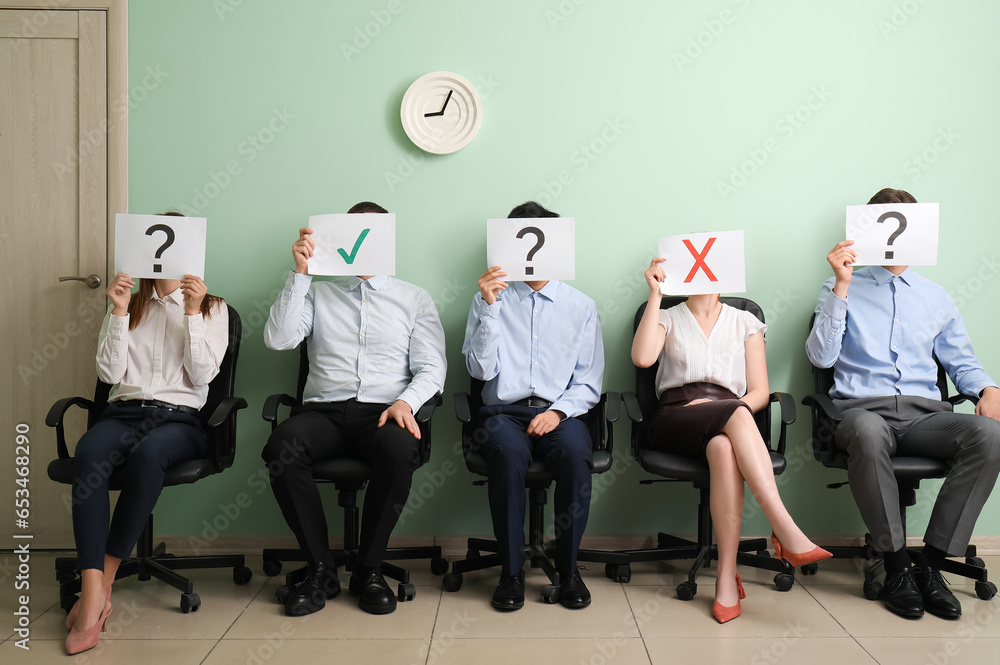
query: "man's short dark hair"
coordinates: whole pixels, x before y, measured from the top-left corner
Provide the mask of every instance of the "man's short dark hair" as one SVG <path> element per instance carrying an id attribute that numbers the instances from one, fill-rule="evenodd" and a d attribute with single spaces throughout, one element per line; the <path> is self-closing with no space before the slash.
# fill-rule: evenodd
<path id="1" fill-rule="evenodd" d="M 532 201 L 528 201 L 513 208 L 507 218 L 534 218 L 559 217 L 559 214 L 546 209 L 536 202 Z"/>
<path id="2" fill-rule="evenodd" d="M 375 203 L 366 201 L 355 204 L 348 212 L 349 214 L 360 213 L 377 213 L 386 214 L 387 210 Z"/>
<path id="3" fill-rule="evenodd" d="M 869 200 L 868 204 L 883 204 L 906 203 L 917 203 L 916 199 L 910 193 L 903 190 L 888 188 L 884 188 L 878 192 Z"/>

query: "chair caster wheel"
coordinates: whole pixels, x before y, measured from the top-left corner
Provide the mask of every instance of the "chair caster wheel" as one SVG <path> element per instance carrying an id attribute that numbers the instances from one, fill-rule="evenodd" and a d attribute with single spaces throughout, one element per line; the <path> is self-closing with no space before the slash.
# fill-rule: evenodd
<path id="1" fill-rule="evenodd" d="M 966 557 L 966 564 L 972 566 L 981 568 L 985 568 L 985 563 L 983 559 L 977 556 L 973 557 Z"/>
<path id="2" fill-rule="evenodd" d="M 550 604 L 554 604 L 559 603 L 560 587 L 553 584 L 543 586 L 541 593 L 544 600 Z"/>
<path id="3" fill-rule="evenodd" d="M 289 596 L 291 594 L 295 587 L 291 585 L 282 585 L 277 588 L 275 592 L 275 596 L 278 602 L 283 605 L 286 603 Z"/>
<path id="4" fill-rule="evenodd" d="M 685 581 L 678 585 L 676 588 L 677 597 L 681 600 L 685 601 L 690 600 L 696 595 L 697 589 L 697 584 L 689 581 Z"/>
<path id="5" fill-rule="evenodd" d="M 201 605 L 201 601 L 199 595 L 195 593 L 182 593 L 181 598 L 180 605 L 182 613 L 197 612 Z"/>
<path id="6" fill-rule="evenodd" d="M 268 559 L 264 559 L 262 568 L 265 575 L 271 577 L 279 575 L 282 569 L 282 563 L 279 561 Z"/>
<path id="7" fill-rule="evenodd" d="M 609 575 L 610 579 L 620 583 L 629 583 L 631 579 L 631 569 L 629 564 L 618 564 L 613 566 L 612 574 Z"/>
<path id="8" fill-rule="evenodd" d="M 443 591 L 452 592 L 457 592 L 462 587 L 463 579 L 463 575 L 460 573 L 449 573 L 444 576 L 442 583 Z"/>
<path id="9" fill-rule="evenodd" d="M 431 559 L 431 570 L 433 575 L 443 575 L 447 572 L 449 565 L 448 561 L 442 557 Z"/>
<path id="10" fill-rule="evenodd" d="M 412 601 L 415 597 L 415 586 L 410 583 L 399 583 L 397 593 L 398 600 L 401 602 Z"/>
<path id="11" fill-rule="evenodd" d="M 246 585 L 252 578 L 252 570 L 248 567 L 245 566 L 241 567 L 234 567 L 233 572 L 233 580 L 236 585 Z"/>
<path id="12" fill-rule="evenodd" d="M 997 593 L 997 586 L 992 582 L 986 581 L 988 582 L 977 582 L 975 585 L 976 595 L 982 600 L 991 600 Z"/>
<path id="13" fill-rule="evenodd" d="M 773 580 L 776 587 L 779 591 L 786 592 L 790 590 L 794 585 L 794 577 L 792 574 L 784 573 L 778 573 Z"/>
<path id="14" fill-rule="evenodd" d="M 803 575 L 815 575 L 818 571 L 818 563 L 811 563 L 800 567 L 800 570 Z"/>
<path id="15" fill-rule="evenodd" d="M 874 581 L 868 582 L 867 580 L 863 585 L 863 593 L 865 598 L 871 601 L 877 600 L 881 597 L 883 590 L 883 586 L 880 582 Z"/>
<path id="16" fill-rule="evenodd" d="M 77 595 L 74 595 L 61 598 L 60 603 L 61 608 L 66 612 L 69 613 L 73 606 L 78 602 L 79 598 Z"/>

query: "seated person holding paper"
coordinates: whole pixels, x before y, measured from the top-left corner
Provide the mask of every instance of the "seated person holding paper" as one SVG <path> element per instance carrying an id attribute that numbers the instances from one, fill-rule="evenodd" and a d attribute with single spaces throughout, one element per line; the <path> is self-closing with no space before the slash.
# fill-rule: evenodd
<path id="1" fill-rule="evenodd" d="M 945 618 L 959 618 L 962 608 L 939 574 L 945 556 L 964 554 L 976 520 L 997 479 L 1000 462 L 1000 390 L 976 359 L 963 320 L 948 292 L 904 265 L 872 266 L 851 270 L 857 256 L 848 240 L 838 243 L 827 257 L 834 274 L 821 288 L 814 324 L 805 346 L 808 357 L 816 367 L 834 368 L 834 384 L 830 395 L 845 417 L 835 432 L 835 444 L 848 452 L 848 475 L 852 493 L 878 550 L 883 551 L 886 577 L 883 597 L 888 610 L 907 617 L 920 617 L 926 611 Z M 889 458 L 909 453 L 946 459 L 951 467 L 937 498 L 924 538 L 925 547 L 915 563 L 906 552 L 905 532 L 898 505 L 898 489 Z M 937 361 L 941 363 L 960 392 L 979 397 L 974 414 L 953 414 L 951 404 L 939 400 Z M 882 189 L 868 203 L 915 203 L 913 196 L 902 190 Z"/>
<path id="2" fill-rule="evenodd" d="M 309 368 L 302 404 L 272 433 L 262 453 L 270 472 L 271 486 L 283 514 L 308 560 L 308 577 L 286 598 L 285 612 L 292 617 L 316 612 L 341 591 L 336 569 L 331 559 L 326 519 L 317 486 L 311 472 L 311 463 L 337 456 L 357 456 L 374 469 L 364 500 L 358 556 L 349 590 L 359 596 L 360 609 L 377 615 L 393 612 L 397 601 L 381 575 L 380 568 L 388 540 L 410 491 L 412 475 L 420 463 L 418 426 L 412 414 L 443 387 L 446 369 L 444 333 L 433 301 L 425 290 L 387 275 L 368 275 L 313 282 L 306 263 L 316 249 L 311 229 L 303 228 L 292 248 L 295 266 L 272 309 L 264 331 L 265 345 L 274 350 L 292 349 L 308 338 Z M 372 203 L 358 203 L 348 213 L 386 213 L 384 209 Z"/>
<path id="3" fill-rule="evenodd" d="M 751 313 L 721 303 L 719 294 L 691 295 L 686 302 L 661 311 L 661 283 L 666 277 L 662 258 L 654 258 L 644 275 L 650 290 L 649 299 L 632 344 L 632 360 L 639 367 L 649 367 L 658 361 L 657 382 L 658 405 L 649 427 L 649 444 L 651 448 L 708 459 L 711 474 L 710 505 L 718 546 L 718 570 L 713 615 L 721 624 L 738 617 L 741 611 L 739 600 L 746 597 L 736 567 L 743 512 L 744 482 L 748 485 L 772 526 L 776 555 L 796 567 L 830 557 L 830 553 L 814 545 L 794 522 L 780 499 L 768 451 L 752 414 L 768 405 L 769 394 L 764 335 L 767 326 Z"/>
<path id="4" fill-rule="evenodd" d="M 479 292 L 473 299 L 466 328 L 463 353 L 470 376 L 486 382 L 483 394 L 486 439 L 481 445 L 488 462 L 488 491 L 495 535 L 500 546 L 501 578 L 491 602 L 499 610 L 519 610 L 524 603 L 523 547 L 524 543 L 525 477 L 534 452 L 543 458 L 556 477 L 555 514 L 570 516 L 569 525 L 557 534 L 556 566 L 561 582 L 559 603 L 569 608 L 584 608 L 592 599 L 577 569 L 576 558 L 589 515 L 591 489 L 592 441 L 586 424 L 580 418 L 600 401 L 605 357 L 599 318 L 593 299 L 557 280 L 514 282 L 508 290 L 503 268 L 495 265 L 478 280 Z M 511 210 L 509 218 L 535 218 L 559 216 L 530 201 Z"/>
<path id="5" fill-rule="evenodd" d="M 118 273 L 106 290 L 110 305 L 97 342 L 97 370 L 100 380 L 112 384 L 108 404 L 100 419 L 80 438 L 75 451 L 76 462 L 72 490 L 72 514 L 81 580 L 80 598 L 67 617 L 66 651 L 71 655 L 95 647 L 111 609 L 111 588 L 122 560 L 129 558 L 161 491 L 166 467 L 205 456 L 208 440 L 197 414 L 208 398 L 209 382 L 217 375 L 228 345 L 228 308 L 222 299 L 209 294 L 203 280 L 188 274 L 182 279 L 140 279 L 138 291 L 131 293 L 135 283 L 127 274 Z M 112 469 L 124 467 L 125 478 L 113 516 L 109 515 L 109 483 Z"/>

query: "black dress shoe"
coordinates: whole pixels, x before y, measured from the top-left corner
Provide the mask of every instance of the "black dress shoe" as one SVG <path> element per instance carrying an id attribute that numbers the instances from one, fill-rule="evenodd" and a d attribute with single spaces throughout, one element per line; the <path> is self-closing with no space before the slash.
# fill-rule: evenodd
<path id="1" fill-rule="evenodd" d="M 362 568 L 358 567 L 350 579 L 349 587 L 352 594 L 359 596 L 359 608 L 369 613 L 379 615 L 391 613 L 396 609 L 397 601 L 395 594 L 391 591 L 378 568 Z"/>
<path id="2" fill-rule="evenodd" d="M 340 585 L 335 566 L 324 563 L 317 563 L 309 566 L 306 578 L 301 584 L 285 594 L 285 613 L 290 616 L 302 616 L 316 612 L 324 608 L 326 600 L 336 597 L 340 592 Z"/>
<path id="3" fill-rule="evenodd" d="M 585 608 L 591 604 L 591 594 L 580 576 L 579 569 L 576 569 L 572 575 L 564 578 L 560 585 L 559 599 L 559 603 L 565 607 L 573 609 Z"/>
<path id="4" fill-rule="evenodd" d="M 937 617 L 949 619 L 957 619 L 961 617 L 962 609 L 958 600 L 948 588 L 940 572 L 930 568 L 914 568 L 913 574 L 918 587 L 922 594 L 924 609 Z"/>
<path id="5" fill-rule="evenodd" d="M 524 573 L 522 569 L 516 575 L 502 576 L 493 595 L 491 603 L 494 608 L 499 610 L 506 611 L 517 610 L 523 607 L 525 594 L 524 579 Z"/>
<path id="6" fill-rule="evenodd" d="M 884 585 L 883 598 L 887 609 L 901 616 L 909 618 L 921 618 L 924 613 L 923 595 L 914 580 L 912 568 L 907 567 L 895 574 L 886 577 Z"/>

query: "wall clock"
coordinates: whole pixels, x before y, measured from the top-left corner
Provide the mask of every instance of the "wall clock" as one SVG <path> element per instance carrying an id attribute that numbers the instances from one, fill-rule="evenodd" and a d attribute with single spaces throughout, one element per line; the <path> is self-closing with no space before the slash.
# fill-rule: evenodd
<path id="1" fill-rule="evenodd" d="M 482 120 L 482 103 L 476 89 L 464 78 L 451 72 L 439 71 L 421 76 L 409 86 L 402 100 L 400 113 L 401 123 L 406 134 L 415 145 L 425 151 L 436 154 L 447 154 L 457 151 L 471 142 L 479 130 Z"/>

